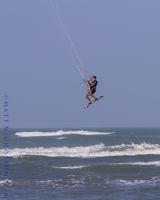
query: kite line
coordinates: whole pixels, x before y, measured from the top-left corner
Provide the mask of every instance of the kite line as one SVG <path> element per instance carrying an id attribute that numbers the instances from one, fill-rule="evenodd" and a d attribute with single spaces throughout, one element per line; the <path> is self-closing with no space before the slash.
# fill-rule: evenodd
<path id="1" fill-rule="evenodd" d="M 84 80 L 89 77 L 90 78 L 89 72 L 83 64 L 82 60 L 81 60 L 77 50 L 70 34 L 65 23 L 62 15 L 58 5 L 56 1 L 57 0 L 48 0 L 49 7 L 51 8 L 52 14 L 54 17 L 57 25 L 63 38 L 66 45 L 70 53 L 75 59 L 75 63 L 77 66 L 77 68 L 83 80 Z"/>

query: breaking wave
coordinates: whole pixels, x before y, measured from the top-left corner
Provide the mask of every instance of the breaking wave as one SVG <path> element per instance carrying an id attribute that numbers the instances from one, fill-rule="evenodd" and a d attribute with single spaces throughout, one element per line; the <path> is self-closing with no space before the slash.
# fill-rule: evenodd
<path id="1" fill-rule="evenodd" d="M 156 155 L 160 155 L 160 145 L 156 144 L 148 144 L 144 142 L 145 143 L 137 144 L 133 144 L 135 143 L 129 144 L 124 144 L 112 146 L 105 146 L 102 142 L 102 144 L 93 145 L 84 147 L 82 146 L 72 147 L 70 148 L 66 146 L 60 147 L 55 147 L 45 148 L 41 147 L 29 148 L 22 148 L 8 149 L 8 154 L 6 155 L 11 157 L 32 156 L 37 156 L 58 157 L 85 157 L 83 158 L 92 157 L 97 157 L 118 156 L 128 156 L 143 155 L 152 154 Z M 4 156 L 4 149 L 0 149 L 0 156 Z"/>
<path id="2" fill-rule="evenodd" d="M 20 137 L 34 137 L 55 136 L 68 135 L 72 134 L 83 135 L 107 135 L 115 133 L 113 132 L 102 132 L 90 131 L 86 131 L 82 130 L 72 131 L 73 130 L 68 131 L 58 130 L 60 131 L 50 132 L 41 132 L 37 131 L 29 132 L 18 132 L 14 135 L 16 135 Z"/>

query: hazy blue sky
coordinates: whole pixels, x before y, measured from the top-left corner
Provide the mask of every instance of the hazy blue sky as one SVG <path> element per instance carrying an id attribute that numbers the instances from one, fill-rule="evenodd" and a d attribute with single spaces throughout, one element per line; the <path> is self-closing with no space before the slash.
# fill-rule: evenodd
<path id="1" fill-rule="evenodd" d="M 160 0 L 56 0 L 60 9 L 73 41 L 80 56 L 91 75 L 96 75 L 99 83 L 97 88 L 96 97 L 103 95 L 105 97 L 86 110 L 82 109 L 89 103 L 85 98 L 87 88 L 84 84 L 74 62 L 75 57 L 71 55 L 58 28 L 48 0 L 0 0 L 0 81 L 1 89 L 0 96 L 1 118 L 1 127 L 3 127 L 3 103 L 5 94 L 9 95 L 9 126 L 18 128 L 25 127 L 110 127 L 160 126 L 160 6 Z"/>

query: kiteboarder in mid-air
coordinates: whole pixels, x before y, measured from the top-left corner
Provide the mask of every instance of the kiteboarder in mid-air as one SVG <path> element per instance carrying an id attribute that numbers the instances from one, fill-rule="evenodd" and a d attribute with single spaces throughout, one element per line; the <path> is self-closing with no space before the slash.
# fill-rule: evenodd
<path id="1" fill-rule="evenodd" d="M 89 92 L 84 96 L 89 100 L 89 102 L 88 106 L 83 109 L 85 109 L 89 107 L 89 105 L 90 105 L 100 99 L 104 97 L 102 96 L 101 96 L 98 98 L 97 98 L 93 95 L 96 91 L 96 87 L 98 83 L 97 79 L 96 81 L 96 76 L 92 76 L 92 79 L 88 81 L 86 81 L 84 80 L 85 85 L 90 88 Z M 90 101 L 92 100 L 88 97 L 91 96 L 92 97 L 96 100 L 92 101 Z"/>
<path id="2" fill-rule="evenodd" d="M 89 100 L 89 104 L 88 105 L 92 104 L 93 103 L 89 97 L 90 96 L 94 98 L 95 100 L 93 101 L 96 101 L 98 99 L 93 95 L 96 91 L 96 87 L 98 83 L 97 79 L 96 81 L 96 76 L 92 76 L 92 79 L 88 81 L 88 85 L 87 83 L 84 79 L 84 84 L 85 82 L 86 86 L 90 88 L 89 92 L 84 96 Z"/>
<path id="3" fill-rule="evenodd" d="M 54 2 L 50 1 L 50 5 L 52 10 L 57 17 L 56 21 L 64 40 L 65 40 L 67 46 L 70 51 L 71 54 L 75 53 L 74 54 L 74 55 L 77 61 L 76 60 L 78 70 L 87 87 L 91 88 L 90 89 L 88 93 L 85 96 L 89 102 L 88 106 L 84 108 L 84 109 L 89 107 L 89 105 L 90 105 L 98 100 L 104 96 L 97 98 L 93 95 L 96 91 L 96 87 L 98 82 L 97 83 L 96 76 L 92 76 L 92 79 L 88 72 L 88 71 L 85 66 L 82 65 L 83 62 L 81 60 L 74 43 L 69 33 L 65 24 L 61 13 L 57 3 L 53 1 Z M 91 79 L 90 81 L 85 81 L 86 75 Z M 92 100 L 88 97 L 90 96 L 94 98 L 94 101 L 90 101 Z"/>

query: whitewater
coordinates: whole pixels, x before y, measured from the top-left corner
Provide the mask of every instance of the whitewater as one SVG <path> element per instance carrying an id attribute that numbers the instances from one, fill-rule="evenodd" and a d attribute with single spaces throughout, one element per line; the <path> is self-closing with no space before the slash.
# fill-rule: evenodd
<path id="1" fill-rule="evenodd" d="M 160 145 L 156 144 L 153 145 L 144 143 L 140 144 L 133 144 L 135 143 L 129 144 L 124 144 L 112 146 L 106 146 L 102 143 L 103 144 L 92 145 L 94 146 L 81 147 L 83 146 L 74 147 L 70 148 L 66 146 L 60 147 L 56 147 L 45 148 L 41 147 L 29 148 L 22 148 L 8 149 L 9 151 L 8 156 L 12 157 L 29 156 L 39 156 L 56 157 L 60 157 L 58 156 L 65 157 L 82 157 L 86 158 L 93 157 L 98 157 L 119 156 L 125 156 L 146 155 L 150 155 L 148 154 L 155 155 L 160 155 Z M 0 149 L 0 156 L 3 156 L 4 152 L 4 149 Z"/>

